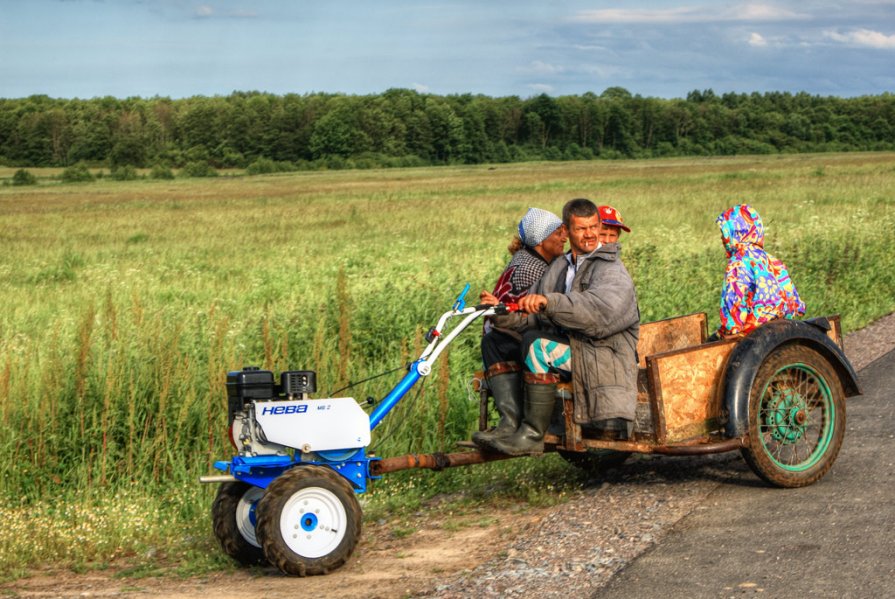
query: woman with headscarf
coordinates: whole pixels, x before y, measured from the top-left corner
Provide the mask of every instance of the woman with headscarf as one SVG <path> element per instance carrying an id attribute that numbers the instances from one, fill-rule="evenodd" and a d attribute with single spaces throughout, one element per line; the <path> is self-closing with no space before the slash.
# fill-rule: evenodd
<path id="1" fill-rule="evenodd" d="M 561 219 L 551 212 L 537 208 L 530 208 L 518 224 L 518 234 L 508 248 L 513 257 L 495 284 L 493 292 L 482 291 L 480 301 L 486 304 L 517 303 L 542 276 L 551 262 L 563 253 L 566 235 Z M 499 320 L 487 320 L 481 346 L 487 384 L 494 398 L 494 403 L 500 417 L 497 427 L 490 431 L 474 433 L 472 439 L 478 445 L 506 436 L 512 435 L 518 428 L 522 410 L 522 360 L 519 333 L 499 327 Z"/>

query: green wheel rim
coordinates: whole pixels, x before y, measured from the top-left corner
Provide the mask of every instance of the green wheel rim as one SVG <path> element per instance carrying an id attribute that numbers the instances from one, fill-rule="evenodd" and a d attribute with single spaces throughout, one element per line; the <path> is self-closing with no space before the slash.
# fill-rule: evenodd
<path id="1" fill-rule="evenodd" d="M 836 417 L 832 393 L 825 379 L 811 366 L 803 363 L 796 363 L 781 366 L 767 382 L 762 392 L 756 417 L 757 431 L 764 450 L 775 466 L 787 471 L 798 472 L 810 469 L 820 461 L 830 445 L 834 434 Z"/>

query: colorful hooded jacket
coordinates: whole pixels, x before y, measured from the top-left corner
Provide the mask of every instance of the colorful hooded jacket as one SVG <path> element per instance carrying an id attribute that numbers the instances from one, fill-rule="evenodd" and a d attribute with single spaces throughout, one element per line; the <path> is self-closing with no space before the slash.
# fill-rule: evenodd
<path id="1" fill-rule="evenodd" d="M 721 214 L 716 221 L 721 230 L 723 243 L 729 259 L 726 270 L 720 305 L 720 315 L 721 325 L 719 331 L 721 337 L 748 333 L 761 324 L 779 318 L 791 318 L 805 313 L 805 305 L 801 300 L 783 262 L 763 250 L 763 225 L 759 215 L 749 204 L 735 205 Z"/>

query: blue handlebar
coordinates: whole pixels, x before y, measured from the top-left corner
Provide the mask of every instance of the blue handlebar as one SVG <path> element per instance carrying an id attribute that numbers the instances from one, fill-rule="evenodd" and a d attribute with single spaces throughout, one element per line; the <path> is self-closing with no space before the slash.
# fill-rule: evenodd
<path id="1" fill-rule="evenodd" d="M 465 309 L 466 304 L 465 297 L 468 292 L 470 288 L 470 283 L 466 283 L 466 284 L 461 292 L 458 296 L 454 304 L 452 309 L 455 311 L 461 311 Z"/>

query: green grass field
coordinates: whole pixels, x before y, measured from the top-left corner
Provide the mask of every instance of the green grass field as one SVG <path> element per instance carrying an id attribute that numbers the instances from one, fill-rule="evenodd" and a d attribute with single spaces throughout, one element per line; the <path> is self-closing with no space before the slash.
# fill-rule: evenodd
<path id="1" fill-rule="evenodd" d="M 0 186 L 0 444 L 6 458 L 0 465 L 1 513 L 8 525 L 0 533 L 0 575 L 13 576 L 46 560 L 73 567 L 99 567 L 121 557 L 149 570 L 162 558 L 175 559 L 184 570 L 229 567 L 212 540 L 208 512 L 214 488 L 200 487 L 195 479 L 231 453 L 226 437 L 226 371 L 251 364 L 271 369 L 316 369 L 320 396 L 353 381 L 403 365 L 421 349 L 423 334 L 468 281 L 472 297 L 491 285 L 509 258 L 505 249 L 521 216 L 530 205 L 558 211 L 566 200 L 583 196 L 618 207 L 634 231 L 623 239 L 623 258 L 636 281 L 643 321 L 706 310 L 714 327 L 725 258 L 714 219 L 723 209 L 741 201 L 753 204 L 765 218 L 767 249 L 785 261 L 811 315 L 840 313 L 847 332 L 895 310 L 895 153 L 864 153 L 604 162 L 541 163 L 464 167 L 297 173 L 252 177 L 60 184 L 37 170 L 38 186 Z M 448 449 L 475 429 L 478 408 L 466 385 L 479 362 L 476 334 L 467 334 L 443 360 L 415 403 L 399 406 L 373 436 L 379 455 Z M 498 496 L 550 502 L 578 480 L 574 471 L 558 461 L 519 460 L 438 474 L 392 475 L 364 498 L 368 514 L 383 513 L 396 503 L 411 504 L 440 489 L 498 485 Z M 398 374 L 346 391 L 356 397 L 382 397 L 397 380 Z M 0 181 L 8 181 L 16 169 L 2 168 Z"/>

